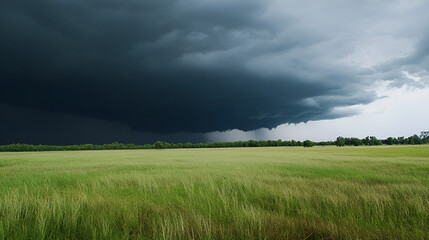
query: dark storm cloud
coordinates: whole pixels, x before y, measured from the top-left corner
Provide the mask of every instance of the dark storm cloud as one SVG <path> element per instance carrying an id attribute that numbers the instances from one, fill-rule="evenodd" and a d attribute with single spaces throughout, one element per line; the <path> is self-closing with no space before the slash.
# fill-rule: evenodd
<path id="1" fill-rule="evenodd" d="M 77 116 L 68 114 L 42 111 L 13 106 L 5 104 L 0 104 L 0 117 L 1 121 L 0 128 L 0 144 L 20 143 L 43 144 L 61 145 L 74 144 L 84 144 L 86 143 L 99 144 L 111 143 L 117 141 L 123 143 L 146 144 L 151 144 L 156 141 L 162 141 L 175 143 L 180 142 L 184 143 L 187 142 L 198 143 L 207 141 L 204 134 L 196 133 L 182 133 L 158 134 L 134 131 L 127 126 L 123 124 L 103 120 Z"/>
<path id="2" fill-rule="evenodd" d="M 353 52 L 355 38 L 361 34 L 367 25 L 380 19 L 378 5 L 335 2 L 309 8 L 303 3 L 296 4 L 272 1 L 204 1 L 190 0 L 174 1 L 128 0 L 58 1 L 54 0 L 2 1 L 0 13 L 1 41 L 1 77 L 0 103 L 51 112 L 104 120 L 126 125 L 135 130 L 156 133 L 221 131 L 231 129 L 251 130 L 264 127 L 272 128 L 281 124 L 342 117 L 351 113 L 339 113 L 335 108 L 371 102 L 378 97 L 368 86 L 375 81 L 374 76 L 393 74 L 388 66 L 376 73 L 366 69 L 345 65 L 342 61 Z M 333 6 L 338 17 L 332 17 Z"/>

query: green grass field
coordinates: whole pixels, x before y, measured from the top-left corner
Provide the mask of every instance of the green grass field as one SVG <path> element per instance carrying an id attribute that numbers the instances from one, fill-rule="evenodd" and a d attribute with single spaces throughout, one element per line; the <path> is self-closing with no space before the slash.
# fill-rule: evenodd
<path id="1" fill-rule="evenodd" d="M 295 147 L 261 148 L 147 150 L 55 152 L 0 153 L 0 239 L 429 239 L 429 145 L 424 146 L 368 147 L 316 147 L 307 149 Z"/>

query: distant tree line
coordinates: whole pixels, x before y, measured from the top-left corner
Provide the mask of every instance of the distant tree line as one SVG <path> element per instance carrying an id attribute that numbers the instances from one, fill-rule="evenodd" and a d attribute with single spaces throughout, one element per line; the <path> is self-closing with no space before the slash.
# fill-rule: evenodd
<path id="1" fill-rule="evenodd" d="M 279 140 L 275 141 L 271 140 L 265 141 L 258 141 L 251 140 L 247 141 L 227 142 L 201 143 L 171 143 L 158 141 L 153 144 L 138 145 L 134 144 L 127 144 L 115 142 L 110 144 L 97 145 L 93 144 L 69 145 L 44 145 L 18 144 L 0 145 L 0 151 L 8 151 L 12 152 L 21 151 L 62 151 L 85 150 L 105 150 L 128 149 L 161 149 L 184 148 L 216 148 L 239 147 L 252 147 L 297 146 L 303 146 L 303 142 L 299 141 L 285 141 Z M 332 141 L 331 143 L 326 145 L 332 145 Z"/>
<path id="2" fill-rule="evenodd" d="M 364 145 L 368 146 L 381 145 L 408 145 L 429 144 L 429 131 L 423 131 L 419 136 L 415 134 L 407 138 L 403 137 L 390 137 L 386 139 L 378 139 L 373 136 L 368 136 L 362 139 L 354 138 L 337 137 L 336 142 L 335 140 L 335 145 L 340 146 L 359 146 Z"/>
<path id="3" fill-rule="evenodd" d="M 334 145 L 339 146 L 359 146 L 364 145 L 368 146 L 381 145 L 425 144 L 429 144 L 429 132 L 422 132 L 420 136 L 416 135 L 416 134 L 407 138 L 403 137 L 399 137 L 395 138 L 391 137 L 380 140 L 373 136 L 369 136 L 362 139 L 355 138 L 339 137 L 334 141 L 329 141 L 315 142 L 308 140 L 302 142 L 293 140 L 289 141 L 276 140 L 259 141 L 251 140 L 247 141 L 225 142 L 203 143 L 171 143 L 158 141 L 153 144 L 140 145 L 132 144 L 127 144 L 115 142 L 110 144 L 97 145 L 93 144 L 67 145 L 45 145 L 19 144 L 0 145 L 0 152 L 42 151 L 64 151 L 87 150 L 105 150 L 128 149 L 162 149 L 185 148 L 219 148 L 242 147 L 266 147 L 289 146 L 301 146 L 305 147 Z"/>

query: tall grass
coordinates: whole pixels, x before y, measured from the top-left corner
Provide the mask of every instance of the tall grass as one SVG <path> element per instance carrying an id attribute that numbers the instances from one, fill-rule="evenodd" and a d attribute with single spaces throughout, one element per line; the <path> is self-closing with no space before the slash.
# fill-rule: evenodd
<path id="1" fill-rule="evenodd" d="M 429 146 L 405 146 L 401 147 L 364 147 L 350 148 L 318 147 L 310 149 L 296 148 L 266 148 L 146 150 L 19 153 L 0 153 L 0 239 L 429 239 Z"/>

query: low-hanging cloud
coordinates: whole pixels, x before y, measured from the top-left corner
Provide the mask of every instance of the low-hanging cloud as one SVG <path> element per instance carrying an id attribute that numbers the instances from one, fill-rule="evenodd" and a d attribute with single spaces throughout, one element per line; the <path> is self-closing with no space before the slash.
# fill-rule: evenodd
<path id="1" fill-rule="evenodd" d="M 429 65 L 428 55 L 427 14 L 428 4 L 421 1 L 324 1 L 259 1 L 141 0 L 122 1 L 118 0 L 60 0 L 6 0 L 1 3 L 0 17 L 1 39 L 0 102 L 10 105 L 118 122 L 135 130 L 156 133 L 222 131 L 231 129 L 250 130 L 275 127 L 281 124 L 342 117 L 355 113 L 340 113 L 334 109 L 360 104 L 367 104 L 379 98 L 371 87 L 376 81 L 392 81 L 392 86 L 413 85 L 424 88 L 429 83 L 426 71 Z M 418 76 L 418 82 L 409 76 Z"/>

